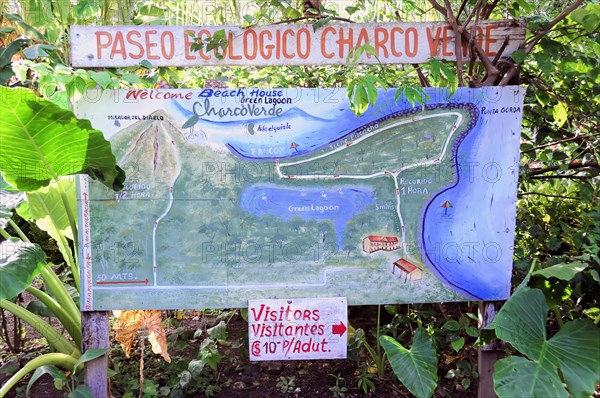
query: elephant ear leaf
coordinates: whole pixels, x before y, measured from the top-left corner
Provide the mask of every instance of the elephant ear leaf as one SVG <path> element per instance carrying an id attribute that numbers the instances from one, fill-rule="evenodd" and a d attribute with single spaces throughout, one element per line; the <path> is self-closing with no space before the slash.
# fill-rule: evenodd
<path id="1" fill-rule="evenodd" d="M 565 397 L 572 396 L 578 398 L 588 397 L 592 395 L 600 378 L 598 371 L 600 367 L 600 331 L 592 321 L 579 319 L 569 322 L 557 333 L 548 340 L 546 333 L 546 323 L 548 308 L 543 292 L 538 289 L 524 288 L 513 295 L 504 305 L 490 326 L 495 329 L 496 336 L 509 343 L 528 358 L 511 356 L 499 360 L 495 365 L 494 382 L 495 393 L 501 398 L 524 397 Z"/>
<path id="2" fill-rule="evenodd" d="M 420 326 L 416 331 L 411 349 L 404 348 L 400 343 L 390 336 L 380 336 L 380 342 L 386 353 L 393 370 L 396 375 L 405 386 L 418 398 L 428 398 L 432 396 L 437 386 L 437 358 L 435 348 L 426 331 Z"/>
<path id="3" fill-rule="evenodd" d="M 0 243 L 0 300 L 5 299 L 11 299 L 31 285 L 32 280 L 37 276 L 45 265 L 45 254 L 39 245 L 15 240 L 8 240 Z"/>
<path id="4" fill-rule="evenodd" d="M 124 171 L 117 166 L 110 144 L 99 130 L 93 129 L 89 120 L 79 119 L 69 110 L 64 109 L 49 101 L 36 96 L 33 91 L 22 88 L 13 89 L 0 86 L 0 98 L 2 98 L 2 122 L 0 126 L 0 139 L 3 143 L 0 147 L 0 170 L 8 183 L 21 191 L 31 191 L 47 185 L 51 180 L 62 176 L 83 173 L 87 174 L 98 180 L 111 189 L 118 190 L 122 189 L 125 177 Z"/>

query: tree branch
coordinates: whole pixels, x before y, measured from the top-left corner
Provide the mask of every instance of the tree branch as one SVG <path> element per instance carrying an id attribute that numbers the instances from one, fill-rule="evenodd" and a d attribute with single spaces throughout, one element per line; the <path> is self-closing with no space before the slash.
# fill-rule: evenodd
<path id="1" fill-rule="evenodd" d="M 584 168 L 600 169 L 600 165 L 596 162 L 591 161 L 583 162 L 579 160 L 575 160 L 568 164 L 567 167 L 568 170 L 572 170 Z M 561 165 L 554 165 L 543 168 L 536 168 L 527 170 L 524 174 L 532 178 L 535 176 L 546 173 L 552 171 L 556 171 L 562 169 Z M 565 174 L 559 177 L 567 177 Z M 575 177 L 577 176 L 569 175 L 571 177 Z"/>
<path id="2" fill-rule="evenodd" d="M 460 16 L 464 10 L 466 5 L 467 5 L 468 0 L 463 0 L 459 9 L 458 14 L 457 12 L 456 18 L 459 19 L 460 17 Z"/>
<path id="3" fill-rule="evenodd" d="M 506 36 L 500 48 L 497 53 L 492 62 L 495 65 L 497 65 L 503 52 L 506 48 L 509 43 L 509 36 Z"/>
<path id="4" fill-rule="evenodd" d="M 555 141 L 537 146 L 520 152 L 522 154 L 530 152 L 550 146 L 563 143 L 580 140 L 584 140 L 586 139 L 595 137 L 600 136 L 600 132 L 595 134 L 587 135 L 577 135 L 577 136 L 564 139 Z"/>
<path id="5" fill-rule="evenodd" d="M 570 111 L 573 115 L 577 115 L 581 119 L 592 125 L 594 129 L 598 130 L 598 124 L 589 115 L 582 112 L 570 102 L 568 98 L 560 95 L 554 91 L 544 82 L 536 76 L 535 76 L 527 80 L 538 89 L 542 90 L 550 96 L 554 98 L 558 101 L 565 103 L 568 107 Z"/>
<path id="6" fill-rule="evenodd" d="M 428 79 L 424 74 L 419 64 L 412 64 L 412 65 L 416 71 L 419 79 L 419 81 L 423 88 L 424 87 L 431 87 L 431 85 Z"/>
<path id="7" fill-rule="evenodd" d="M 479 16 L 480 6 L 481 8 L 481 1 L 483 0 L 478 0 L 473 9 L 466 19 L 462 22 L 464 27 L 465 26 L 468 25 L 473 17 L 474 16 L 476 15 Z"/>
<path id="8" fill-rule="evenodd" d="M 590 178 L 588 176 L 570 175 L 552 175 L 548 176 L 534 176 L 529 178 L 532 179 L 573 179 L 586 180 Z"/>
<path id="9" fill-rule="evenodd" d="M 428 79 L 423 72 L 419 64 L 418 64 L 412 63 L 414 64 L 411 64 L 416 71 L 419 79 L 419 81 L 422 87 L 431 87 L 431 85 Z M 402 22 L 402 19 L 398 11 L 396 9 L 395 14 L 396 18 L 398 22 Z"/>
<path id="10" fill-rule="evenodd" d="M 482 19 L 488 19 L 500 0 L 495 0 L 483 7 L 481 14 Z"/>
<path id="11" fill-rule="evenodd" d="M 457 70 L 458 86 L 460 87 L 464 87 L 463 69 L 462 54 L 462 37 L 463 27 L 459 25 L 457 20 L 452 11 L 451 6 L 449 0 L 444 0 L 445 5 L 447 10 L 447 19 L 454 31 L 455 51 L 457 66 L 456 65 Z"/>
<path id="12" fill-rule="evenodd" d="M 509 84 L 512 79 L 518 75 L 519 71 L 519 67 L 515 64 L 507 71 L 503 77 L 498 85 L 501 86 L 505 86 Z"/>
<path id="13" fill-rule="evenodd" d="M 489 58 L 479 43 L 475 40 L 476 32 L 475 25 L 472 33 L 462 27 L 463 28 L 455 31 L 455 37 L 458 31 L 462 37 L 470 46 L 472 50 L 471 57 L 472 62 L 474 62 L 474 54 L 477 54 L 485 68 L 486 72 L 486 77 L 481 84 L 485 86 L 491 86 L 495 84 L 499 75 L 499 71 Z M 448 1 L 444 0 L 447 7 L 442 6 L 435 0 L 428 0 L 435 10 L 443 14 L 448 22 L 452 24 L 451 19 L 455 19 Z"/>
<path id="14" fill-rule="evenodd" d="M 432 7 L 442 14 L 446 19 L 447 17 L 447 15 L 446 8 L 441 5 L 435 0 L 428 0 Z"/>
<path id="15" fill-rule="evenodd" d="M 321 16 L 321 0 L 305 0 L 301 3 L 304 9 L 304 16 L 308 18 L 313 18 L 317 17 L 317 18 Z M 317 12 L 315 13 L 314 13 L 310 10 L 314 10 Z"/>
<path id="16" fill-rule="evenodd" d="M 281 24 L 298 22 L 304 20 L 309 20 L 320 19 L 329 18 L 333 20 L 351 23 L 355 23 L 354 21 L 346 18 L 330 16 L 324 16 L 320 15 L 322 16 L 306 17 L 302 17 L 291 19 L 283 20 L 271 23 L 270 25 L 277 25 Z"/>
<path id="17" fill-rule="evenodd" d="M 567 199 L 578 200 L 581 198 L 577 197 L 558 195 L 548 194 L 536 192 L 524 192 L 526 193 L 521 193 L 516 196 L 520 197 L 530 195 L 537 195 L 547 197 L 556 198 Z"/>
<path id="18" fill-rule="evenodd" d="M 476 61 L 477 57 L 475 55 L 475 51 L 473 46 L 474 40 L 468 42 L 468 52 L 470 59 L 468 71 L 470 78 L 470 85 L 477 87 L 481 85 L 481 81 L 478 76 L 477 78 L 474 73 Z M 478 1 L 472 12 L 467 19 L 465 23 L 466 24 L 470 23 L 471 18 L 475 15 L 475 21 L 474 26 L 476 26 L 479 20 L 480 12 L 480 2 Z"/>
<path id="19" fill-rule="evenodd" d="M 548 23 L 546 28 L 541 30 L 537 32 L 531 41 L 527 43 L 524 49 L 525 53 L 528 54 L 532 51 L 535 46 L 547 33 L 551 31 L 554 26 L 562 20 L 583 3 L 583 0 L 576 0 L 569 6 L 564 9 L 558 16 Z"/>

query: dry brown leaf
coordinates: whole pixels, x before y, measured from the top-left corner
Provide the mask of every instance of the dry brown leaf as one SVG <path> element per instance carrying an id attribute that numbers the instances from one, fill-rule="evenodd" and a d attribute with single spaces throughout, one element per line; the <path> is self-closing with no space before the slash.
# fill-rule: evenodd
<path id="1" fill-rule="evenodd" d="M 146 330 L 150 331 L 148 337 L 152 345 L 153 352 L 161 354 L 166 362 L 172 362 L 167 351 L 166 333 L 162 325 L 162 312 L 159 310 L 128 310 L 126 311 L 112 311 L 117 318 L 117 322 L 112 326 L 115 331 L 115 339 L 121 344 L 126 356 L 130 356 L 131 347 L 138 331 Z"/>

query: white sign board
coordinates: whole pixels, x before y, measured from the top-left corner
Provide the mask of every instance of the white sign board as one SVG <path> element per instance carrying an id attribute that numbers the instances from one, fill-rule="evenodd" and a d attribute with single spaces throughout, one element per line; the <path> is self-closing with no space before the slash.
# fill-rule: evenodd
<path id="1" fill-rule="evenodd" d="M 249 300 L 248 312 L 249 334 L 249 352 L 251 361 L 282 360 L 335 359 L 345 359 L 347 354 L 347 301 L 345 297 L 337 298 L 301 299 L 279 299 Z"/>
<path id="2" fill-rule="evenodd" d="M 136 65 L 145 60 L 156 66 L 178 66 L 243 65 L 262 66 L 285 65 L 329 65 L 346 64 L 357 47 L 367 44 L 373 47 L 376 56 L 365 52 L 357 61 L 362 64 L 379 64 L 425 63 L 432 59 L 456 60 L 456 49 L 452 27 L 444 22 L 415 23 L 328 24 L 315 30 L 313 25 L 269 25 L 243 29 L 235 26 L 71 26 L 71 64 L 75 67 L 123 67 Z M 488 57 L 495 57 L 507 38 L 508 43 L 501 56 L 506 58 L 524 42 L 524 28 L 514 21 L 506 20 L 486 20 L 468 28 L 472 35 Z M 206 44 L 215 37 L 218 30 L 227 43 L 224 49 L 206 51 Z M 205 46 L 198 51 L 193 51 L 191 47 L 197 40 Z M 462 43 L 462 57 L 467 58 L 467 43 Z"/>

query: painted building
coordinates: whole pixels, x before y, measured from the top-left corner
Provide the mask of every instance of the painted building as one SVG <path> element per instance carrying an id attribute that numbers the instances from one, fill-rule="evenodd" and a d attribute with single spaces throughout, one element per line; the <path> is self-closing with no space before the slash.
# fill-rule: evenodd
<path id="1" fill-rule="evenodd" d="M 393 251 L 397 250 L 401 248 L 400 242 L 398 238 L 394 236 L 368 236 L 363 239 L 363 250 L 367 253 L 371 253 L 382 250 L 385 251 Z"/>
<path id="2" fill-rule="evenodd" d="M 392 273 L 395 274 L 395 270 L 398 269 L 399 271 L 399 276 L 404 278 L 405 283 L 408 280 L 412 281 L 421 280 L 423 273 L 422 269 L 410 262 L 402 258 L 401 258 L 393 263 Z"/>

